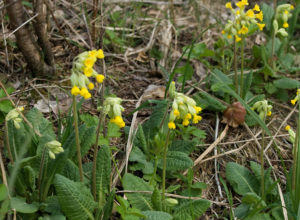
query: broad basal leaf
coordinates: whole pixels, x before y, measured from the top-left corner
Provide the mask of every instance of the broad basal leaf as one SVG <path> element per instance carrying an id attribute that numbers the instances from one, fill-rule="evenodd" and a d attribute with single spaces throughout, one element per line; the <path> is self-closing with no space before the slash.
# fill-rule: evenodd
<path id="1" fill-rule="evenodd" d="M 72 181 L 61 175 L 57 174 L 55 176 L 54 183 L 58 198 L 62 211 L 66 215 L 68 219 L 77 220 L 94 219 L 93 214 L 93 210 L 95 209 L 96 205 L 91 194 L 89 189 L 82 183 Z"/>
<path id="2" fill-rule="evenodd" d="M 153 191 L 153 187 L 151 186 L 142 179 L 133 175 L 129 173 L 126 173 L 123 178 L 123 184 L 124 190 L 143 191 Z M 151 194 L 139 193 L 126 193 L 126 195 L 132 206 L 143 211 L 150 210 L 152 210 L 151 198 Z"/>
<path id="3" fill-rule="evenodd" d="M 182 152 L 176 151 L 168 151 L 167 155 L 166 168 L 167 171 L 178 171 L 187 169 L 193 166 L 193 162 L 188 156 L 188 155 Z M 158 168 L 162 168 L 163 164 L 163 160 L 161 159 L 158 164 Z"/>
<path id="4" fill-rule="evenodd" d="M 232 186 L 236 193 L 243 195 L 250 192 L 254 193 L 258 193 L 260 187 L 259 183 L 253 174 L 246 168 L 238 164 L 231 162 L 229 162 L 226 166 L 226 177 L 230 184 Z"/>
<path id="5" fill-rule="evenodd" d="M 145 215 L 147 220 L 172 220 L 173 218 L 170 214 L 165 212 L 159 211 L 145 211 L 141 213 L 144 215 Z"/>
<path id="6" fill-rule="evenodd" d="M 210 204 L 210 202 L 206 200 L 193 200 L 195 201 L 191 201 L 185 202 L 176 207 L 175 210 L 174 215 L 173 215 L 175 220 L 192 220 L 197 219 L 209 208 Z"/>
<path id="7" fill-rule="evenodd" d="M 108 146 L 104 145 L 105 146 L 102 146 L 98 152 L 97 159 L 96 178 L 96 187 L 98 199 L 99 207 L 100 209 L 104 205 L 105 199 L 105 194 L 109 192 L 110 190 L 110 185 L 111 165 L 110 154 L 110 150 Z"/>
<path id="8" fill-rule="evenodd" d="M 24 213 L 35 213 L 39 208 L 38 204 L 36 203 L 30 204 L 26 203 L 25 198 L 17 197 L 12 197 L 10 200 L 11 204 L 11 208 L 16 210 L 17 212 Z"/>

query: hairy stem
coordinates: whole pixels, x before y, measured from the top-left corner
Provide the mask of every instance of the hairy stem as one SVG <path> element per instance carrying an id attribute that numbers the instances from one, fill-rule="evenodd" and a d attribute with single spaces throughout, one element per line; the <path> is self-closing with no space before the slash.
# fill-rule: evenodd
<path id="1" fill-rule="evenodd" d="M 243 84 L 244 84 L 243 80 L 245 79 L 243 79 L 244 75 L 243 77 L 244 67 L 244 47 L 245 39 L 246 38 L 242 37 L 241 48 L 241 69 L 240 84 L 240 95 L 243 99 L 244 98 L 243 89 Z"/>
<path id="2" fill-rule="evenodd" d="M 38 180 L 38 184 L 37 186 L 39 194 L 39 201 L 43 201 L 41 199 L 41 184 L 43 176 L 43 172 L 44 166 L 45 157 L 46 147 L 44 147 L 42 154 L 41 160 L 40 163 L 39 173 Z"/>
<path id="3" fill-rule="evenodd" d="M 165 144 L 164 148 L 163 157 L 163 165 L 162 182 L 162 201 L 166 200 L 165 199 L 165 194 L 166 178 L 166 168 L 167 154 L 169 142 L 170 130 L 169 128 L 168 131 Z"/>
<path id="4" fill-rule="evenodd" d="M 262 130 L 262 141 L 260 155 L 261 171 L 261 194 L 262 200 L 265 200 L 265 196 L 264 189 L 265 191 L 264 170 L 264 154 L 265 142 L 264 138 L 265 140 L 265 132 L 266 131 Z"/>
<path id="5" fill-rule="evenodd" d="M 238 86 L 238 81 L 237 66 L 237 58 L 236 60 L 237 54 L 237 47 L 236 42 L 237 44 L 235 37 L 234 40 L 234 58 L 233 56 L 234 61 L 233 59 L 234 64 L 234 68 L 235 80 L 235 86 L 237 95 L 239 93 L 238 90 L 239 89 Z"/>
<path id="6" fill-rule="evenodd" d="M 273 71 L 275 71 L 276 65 L 274 53 L 275 53 L 275 34 L 276 34 L 273 26 L 272 37 L 272 41 L 271 56 L 271 64 Z M 274 13 L 276 14 L 277 2 L 277 0 L 274 0 Z M 275 15 L 274 16 L 273 22 L 274 20 L 276 15 Z"/>
<path id="7" fill-rule="evenodd" d="M 74 118 L 75 132 L 76 140 L 77 156 L 79 171 L 80 177 L 80 181 L 83 182 L 83 172 L 81 156 L 80 140 L 79 137 L 78 121 L 77 108 L 76 98 L 77 97 L 73 96 L 73 112 Z"/>
<path id="8" fill-rule="evenodd" d="M 5 119 L 5 131 L 6 137 L 5 135 L 6 139 L 6 143 L 8 154 L 8 158 L 9 156 L 10 161 L 12 164 L 13 166 L 14 162 L 11 152 L 9 139 L 8 128 L 8 123 Z"/>

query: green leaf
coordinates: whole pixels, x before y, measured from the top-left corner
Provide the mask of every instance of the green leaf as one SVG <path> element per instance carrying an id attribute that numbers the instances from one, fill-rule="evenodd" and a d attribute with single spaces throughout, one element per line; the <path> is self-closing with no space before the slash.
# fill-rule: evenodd
<path id="1" fill-rule="evenodd" d="M 152 138 L 156 134 L 159 129 L 159 127 L 164 117 L 167 106 L 167 101 L 163 100 L 164 101 L 156 101 L 157 104 L 154 109 L 148 121 L 143 124 L 143 130 L 146 138 Z"/>
<path id="2" fill-rule="evenodd" d="M 177 81 L 180 83 L 183 83 L 184 80 L 190 80 L 192 78 L 194 71 L 193 66 L 188 63 L 187 63 L 183 66 L 179 67 L 175 69 L 175 73 L 177 73 L 181 76 L 179 76 Z"/>
<path id="3" fill-rule="evenodd" d="M 250 192 L 254 193 L 258 193 L 260 186 L 259 188 L 259 183 L 257 180 L 251 173 L 248 169 L 236 163 L 230 162 L 226 165 L 226 177 L 230 184 L 232 186 L 236 193 L 243 195 Z"/>
<path id="4" fill-rule="evenodd" d="M 170 214 L 165 212 L 159 211 L 144 211 L 141 213 L 147 217 L 143 219 L 152 220 L 172 220 L 173 218 Z"/>
<path id="5" fill-rule="evenodd" d="M 54 184 L 60 205 L 63 212 L 69 219 L 76 220 L 94 219 L 93 214 L 93 210 L 95 209 L 96 205 L 91 194 L 89 189 L 82 183 L 72 181 L 61 175 L 57 174 L 55 175 Z"/>
<path id="6" fill-rule="evenodd" d="M 129 173 L 126 173 L 123 178 L 123 184 L 124 190 L 143 191 L 153 191 L 153 187 L 151 186 L 142 179 L 133 175 Z M 132 206 L 143 211 L 150 210 L 152 210 L 151 195 L 152 194 L 136 193 L 126 193 L 126 195 Z"/>
<path id="7" fill-rule="evenodd" d="M 190 57 L 190 58 L 195 59 L 201 60 L 201 58 L 205 57 L 209 57 L 214 55 L 214 53 L 213 51 L 208 49 L 205 43 L 196 43 L 198 44 L 194 44 Z M 183 50 L 185 50 L 187 51 L 183 54 L 186 56 L 190 53 L 190 49 L 191 49 L 190 45 L 183 47 Z"/>
<path id="8" fill-rule="evenodd" d="M 197 219 L 209 208 L 210 204 L 210 202 L 206 200 L 195 200 L 193 201 L 184 202 L 178 206 L 176 206 L 174 214 L 174 220 L 192 220 Z"/>
<path id="9" fill-rule="evenodd" d="M 266 28 L 269 32 L 272 28 L 272 19 L 274 14 L 274 10 L 273 9 L 270 5 L 263 3 L 261 7 L 262 13 L 263 11 L 264 19 L 264 23 L 266 24 Z"/>
<path id="10" fill-rule="evenodd" d="M 247 75 L 247 76 L 245 80 L 244 81 L 243 93 L 243 97 L 245 97 L 250 90 L 253 78 L 253 73 L 252 71 L 248 74 Z"/>
<path id="11" fill-rule="evenodd" d="M 9 111 L 13 109 L 13 107 L 10 101 L 8 100 L 2 100 L 4 101 L 0 101 L 0 111 L 5 112 L 3 113 L 8 113 Z M 0 98 L 2 98 L 6 97 L 6 95 L 3 89 L 0 89 Z M 9 95 L 10 94 L 14 91 L 14 89 L 10 87 L 6 89 Z"/>
<path id="12" fill-rule="evenodd" d="M 103 218 L 101 219 L 105 220 L 109 220 L 112 215 L 113 205 L 114 205 L 115 191 L 113 190 L 109 195 L 106 203 L 103 209 Z"/>
<path id="13" fill-rule="evenodd" d="M 121 137 L 119 136 L 121 136 L 120 127 L 117 125 L 113 123 L 108 123 L 107 130 L 107 138 Z"/>
<path id="14" fill-rule="evenodd" d="M 35 213 L 39 208 L 38 204 L 36 203 L 34 203 L 30 204 L 26 203 L 25 198 L 17 197 L 13 197 L 10 199 L 11 203 L 11 207 L 12 209 L 16 209 L 17 212 L 24 213 Z"/>
<path id="15" fill-rule="evenodd" d="M 63 176 L 67 177 L 69 179 L 76 182 L 76 181 L 79 182 L 80 180 L 79 170 L 77 166 L 72 160 L 68 159 L 67 158 L 65 165 L 64 163 L 63 173 L 62 171 Z"/>
<path id="16" fill-rule="evenodd" d="M 0 184 L 0 201 L 2 201 L 6 198 L 8 194 L 7 193 L 7 189 L 5 185 L 4 184 Z"/>
<path id="17" fill-rule="evenodd" d="M 175 151 L 182 152 L 186 154 L 188 154 L 192 153 L 195 148 L 196 144 L 196 142 L 195 141 L 187 140 L 175 140 L 175 142 L 174 140 L 169 148 L 169 151 Z M 198 129 L 196 129 L 200 131 L 202 130 Z"/>
<path id="18" fill-rule="evenodd" d="M 32 124 L 35 130 L 39 131 L 42 136 L 45 135 L 52 137 L 52 140 L 56 139 L 56 136 L 54 132 L 52 127 L 52 123 L 47 120 L 47 119 L 43 117 L 43 115 L 38 109 L 34 108 L 32 108 L 26 115 L 26 117 Z M 32 129 L 28 127 L 29 130 L 33 130 Z"/>
<path id="19" fill-rule="evenodd" d="M 152 174 L 154 170 L 154 167 L 152 162 L 147 161 L 147 159 L 143 152 L 138 148 L 139 147 L 134 146 L 129 158 L 129 161 L 136 162 L 140 163 L 141 165 L 142 172 L 145 174 Z"/>
<path id="20" fill-rule="evenodd" d="M 110 192 L 110 183 L 111 167 L 110 150 L 108 146 L 104 145 L 105 146 L 102 146 L 98 152 L 97 159 L 96 178 L 96 187 L 97 193 L 98 207 L 101 209 L 105 202 L 106 193 Z"/>
<path id="21" fill-rule="evenodd" d="M 160 191 L 156 188 L 158 187 L 156 187 L 153 192 L 151 197 L 151 201 L 155 210 L 160 211 L 162 210 L 162 200 Z"/>
<path id="22" fill-rule="evenodd" d="M 257 203 L 260 203 L 264 206 L 266 206 L 265 202 L 262 199 L 262 198 L 255 193 L 247 193 L 243 196 L 242 201 L 242 203 L 250 205 L 257 205 Z"/>
<path id="23" fill-rule="evenodd" d="M 278 88 L 283 89 L 295 89 L 300 88 L 300 82 L 298 80 L 287 78 L 282 78 L 280 79 L 276 80 L 272 83 Z"/>
<path id="24" fill-rule="evenodd" d="M 80 116 L 79 116 L 81 121 L 83 121 L 85 123 L 87 127 L 91 127 L 95 126 L 95 128 L 98 124 L 99 119 L 95 116 L 93 116 L 89 114 L 80 114 Z"/>
<path id="25" fill-rule="evenodd" d="M 187 169 L 193 166 L 193 162 L 188 156 L 188 155 L 182 152 L 176 151 L 168 151 L 167 155 L 166 166 L 166 171 L 178 171 Z M 162 169 L 162 167 L 163 161 L 162 160 L 163 159 L 159 160 L 158 167 Z"/>
<path id="26" fill-rule="evenodd" d="M 227 107 L 224 105 L 219 101 L 212 96 L 205 92 L 199 92 L 198 94 L 194 96 L 194 97 L 198 104 L 199 102 L 201 107 L 206 109 L 221 112 L 223 112 Z"/>

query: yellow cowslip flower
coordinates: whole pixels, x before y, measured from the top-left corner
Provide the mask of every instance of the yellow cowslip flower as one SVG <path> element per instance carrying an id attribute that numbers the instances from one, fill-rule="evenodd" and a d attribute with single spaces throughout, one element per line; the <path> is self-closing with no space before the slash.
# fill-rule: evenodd
<path id="1" fill-rule="evenodd" d="M 296 99 L 292 99 L 291 102 L 292 105 L 295 105 L 297 101 Z"/>
<path id="2" fill-rule="evenodd" d="M 240 15 L 240 10 L 237 10 L 235 11 L 236 15 Z"/>
<path id="3" fill-rule="evenodd" d="M 246 5 L 248 5 L 248 0 L 242 0 L 236 3 L 236 5 L 237 7 L 242 8 Z"/>
<path id="4" fill-rule="evenodd" d="M 88 89 L 91 90 L 95 89 L 94 88 L 94 84 L 93 83 L 89 83 L 88 85 Z"/>
<path id="5" fill-rule="evenodd" d="M 96 77 L 96 79 L 98 83 L 102 83 L 104 81 L 105 77 L 104 75 L 100 74 L 99 73 Z"/>
<path id="6" fill-rule="evenodd" d="M 226 8 L 232 9 L 232 5 L 231 2 L 227 2 L 225 5 Z"/>
<path id="7" fill-rule="evenodd" d="M 284 14 L 288 15 L 289 13 L 287 9 L 286 11 L 285 9 Z"/>
<path id="8" fill-rule="evenodd" d="M 284 28 L 288 28 L 289 26 L 289 25 L 286 21 L 283 25 Z"/>
<path id="9" fill-rule="evenodd" d="M 91 57 L 96 57 L 98 52 L 96 51 L 98 50 L 93 50 L 88 52 L 90 58 Z"/>
<path id="10" fill-rule="evenodd" d="M 227 37 L 229 39 L 233 38 L 232 37 L 232 35 L 228 34 Z"/>
<path id="11" fill-rule="evenodd" d="M 265 24 L 259 23 L 257 23 L 258 26 L 261 31 L 262 31 L 265 26 Z"/>
<path id="12" fill-rule="evenodd" d="M 87 94 L 85 93 L 89 93 L 87 89 L 84 87 L 81 89 L 79 94 L 83 97 Z"/>
<path id="13" fill-rule="evenodd" d="M 192 115 L 189 113 L 187 113 L 184 118 L 184 120 L 188 120 L 192 118 Z"/>
<path id="14" fill-rule="evenodd" d="M 198 106 L 194 106 L 195 111 L 196 109 L 196 114 L 197 114 L 202 111 L 202 108 Z"/>
<path id="15" fill-rule="evenodd" d="M 237 43 L 238 42 L 241 41 L 242 37 L 241 39 L 238 35 L 235 35 L 235 39 Z"/>
<path id="16" fill-rule="evenodd" d="M 97 58 L 99 59 L 103 59 L 104 57 L 104 53 L 102 49 L 99 49 L 97 52 Z"/>
<path id="17" fill-rule="evenodd" d="M 260 20 L 262 23 L 263 19 L 263 13 L 261 10 L 257 15 L 256 13 L 256 18 Z"/>
<path id="18" fill-rule="evenodd" d="M 289 131 L 291 128 L 288 124 L 285 128 L 286 131 Z"/>
<path id="19" fill-rule="evenodd" d="M 87 77 L 91 77 L 92 76 L 92 72 L 93 72 L 92 68 L 88 67 L 84 67 L 84 73 Z"/>
<path id="20" fill-rule="evenodd" d="M 241 29 L 239 30 L 238 34 L 243 34 L 244 35 L 248 33 L 248 28 L 247 27 L 243 25 Z"/>
<path id="21" fill-rule="evenodd" d="M 110 119 L 110 122 L 114 123 L 120 127 L 121 128 L 125 127 L 125 123 L 122 118 L 121 116 L 117 116 L 114 118 Z"/>
<path id="22" fill-rule="evenodd" d="M 88 91 L 87 93 L 84 93 L 83 97 L 85 98 L 83 99 L 87 99 L 91 98 L 91 95 Z"/>
<path id="23" fill-rule="evenodd" d="M 292 6 L 291 4 L 290 9 L 293 10 L 294 8 L 293 4 Z"/>
<path id="24" fill-rule="evenodd" d="M 271 110 L 270 112 L 269 110 L 267 113 L 267 116 L 271 116 L 272 114 Z"/>
<path id="25" fill-rule="evenodd" d="M 176 126 L 174 122 L 172 121 L 168 123 L 168 128 L 171 129 L 176 129 Z"/>
<path id="26" fill-rule="evenodd" d="M 178 109 L 175 109 L 173 113 L 176 117 L 179 117 L 180 115 L 180 111 L 179 113 Z"/>
<path id="27" fill-rule="evenodd" d="M 255 4 L 254 8 L 252 9 L 255 11 L 260 12 L 260 8 L 258 4 Z"/>
<path id="28" fill-rule="evenodd" d="M 183 120 L 182 125 L 184 126 L 188 126 L 189 124 L 189 120 L 185 120 L 187 119 Z"/>
<path id="29" fill-rule="evenodd" d="M 251 9 L 250 9 L 246 12 L 246 16 L 248 16 L 250 18 L 254 18 L 255 16 L 254 11 Z"/>
<path id="30" fill-rule="evenodd" d="M 89 57 L 85 59 L 84 62 L 85 67 L 92 68 L 95 62 L 96 62 L 96 58 L 94 57 Z"/>
<path id="31" fill-rule="evenodd" d="M 198 114 L 194 114 L 193 117 L 193 123 L 196 124 L 203 119 L 201 118 L 203 117 L 196 115 Z"/>
<path id="32" fill-rule="evenodd" d="M 79 95 L 80 94 L 80 90 L 77 86 L 73 86 L 73 88 L 71 90 L 71 94 L 75 96 Z"/>
<path id="33" fill-rule="evenodd" d="M 225 32 L 223 29 L 221 32 L 224 36 Z"/>

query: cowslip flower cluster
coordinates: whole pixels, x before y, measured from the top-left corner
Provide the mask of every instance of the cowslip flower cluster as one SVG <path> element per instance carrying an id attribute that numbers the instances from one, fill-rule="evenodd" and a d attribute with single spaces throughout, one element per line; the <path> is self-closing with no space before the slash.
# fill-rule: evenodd
<path id="1" fill-rule="evenodd" d="M 259 113 L 259 117 L 263 120 L 267 117 L 265 116 L 270 116 L 272 115 L 271 108 L 272 110 L 272 106 L 268 104 L 268 101 L 266 100 L 261 100 L 263 101 L 258 101 L 253 105 L 252 110 L 255 111 Z"/>
<path id="2" fill-rule="evenodd" d="M 11 120 L 12 120 L 16 129 L 20 129 L 20 123 L 22 122 L 22 118 L 20 116 L 19 112 L 23 111 L 24 109 L 24 107 L 18 107 L 14 109 L 13 109 L 6 115 L 5 119 L 7 122 Z"/>
<path id="3" fill-rule="evenodd" d="M 55 159 L 57 153 L 58 154 L 62 152 L 64 152 L 64 150 L 61 146 L 61 143 L 55 140 L 54 140 L 52 141 L 51 141 L 47 143 L 45 144 L 47 145 L 45 145 L 48 150 L 49 156 L 51 159 Z"/>
<path id="4" fill-rule="evenodd" d="M 290 139 L 293 144 L 295 144 L 296 135 L 294 131 L 293 131 L 289 125 L 288 124 L 285 128 L 286 132 L 287 130 L 290 136 Z"/>
<path id="5" fill-rule="evenodd" d="M 291 104 L 294 105 L 296 104 L 299 99 L 300 93 L 300 89 L 297 89 L 296 96 L 295 98 L 291 100 Z"/>
<path id="6" fill-rule="evenodd" d="M 227 8 L 231 10 L 231 11 L 234 15 L 235 16 L 233 20 L 228 20 L 228 22 L 225 26 L 224 30 L 222 30 L 222 34 L 226 35 L 228 39 L 231 39 L 234 35 L 236 42 L 239 42 L 243 37 L 249 33 L 250 25 L 255 24 L 255 25 L 258 29 L 262 31 L 265 26 L 263 22 L 263 13 L 260 9 L 259 5 L 256 4 L 253 9 L 245 10 L 245 6 L 249 5 L 248 0 L 242 0 L 236 3 L 237 8 L 233 9 L 231 2 L 227 2 L 225 6 Z"/>
<path id="7" fill-rule="evenodd" d="M 170 86 L 169 92 L 170 96 L 173 100 L 171 113 L 170 114 L 169 121 L 168 125 L 169 129 L 176 129 L 176 125 L 175 122 L 176 120 L 181 121 L 183 126 L 187 126 L 190 124 L 190 120 L 195 124 L 202 120 L 202 116 L 198 115 L 202 110 L 202 107 L 196 106 L 196 102 L 191 98 L 187 96 L 182 93 L 176 92 L 175 83 L 176 82 L 172 82 Z"/>
<path id="8" fill-rule="evenodd" d="M 124 110 L 124 109 L 121 105 L 122 99 L 117 97 L 109 97 L 104 100 L 103 108 L 104 114 L 109 116 L 110 120 L 110 122 L 115 124 L 119 126 L 121 128 L 125 127 L 125 122 L 124 122 L 122 117 L 122 113 Z"/>
<path id="9" fill-rule="evenodd" d="M 73 63 L 71 79 L 72 86 L 73 86 L 71 90 L 71 94 L 75 96 L 79 95 L 87 99 L 91 98 L 91 93 L 88 91 L 94 89 L 94 85 L 89 79 L 90 77 L 94 77 L 98 83 L 102 83 L 105 78 L 105 76 L 101 74 L 98 74 L 93 68 L 94 65 L 98 58 L 99 59 L 103 59 L 104 55 L 103 51 L 100 49 L 98 50 L 86 51 L 80 54 L 74 59 Z"/>
<path id="10" fill-rule="evenodd" d="M 274 20 L 273 22 L 273 26 L 275 35 L 279 34 L 284 37 L 287 37 L 288 35 L 287 31 L 285 29 L 289 27 L 288 20 L 292 15 L 290 12 L 294 9 L 294 6 L 290 4 L 282 4 L 277 7 Z M 279 23 L 282 23 L 282 27 L 280 29 L 279 27 Z"/>

